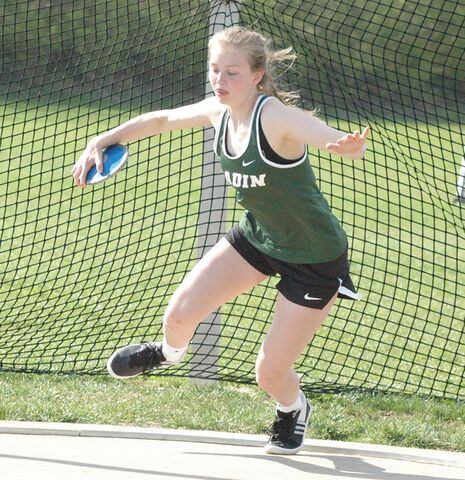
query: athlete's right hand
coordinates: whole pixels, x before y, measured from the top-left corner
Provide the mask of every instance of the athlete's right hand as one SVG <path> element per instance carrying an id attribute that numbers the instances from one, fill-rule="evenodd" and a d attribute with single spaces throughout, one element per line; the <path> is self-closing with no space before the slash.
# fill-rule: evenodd
<path id="1" fill-rule="evenodd" d="M 99 143 L 98 138 L 97 138 L 90 141 L 86 148 L 74 165 L 72 170 L 72 174 L 75 184 L 81 188 L 85 188 L 86 184 L 85 180 L 88 172 L 95 164 L 100 174 L 103 170 L 103 148 Z"/>

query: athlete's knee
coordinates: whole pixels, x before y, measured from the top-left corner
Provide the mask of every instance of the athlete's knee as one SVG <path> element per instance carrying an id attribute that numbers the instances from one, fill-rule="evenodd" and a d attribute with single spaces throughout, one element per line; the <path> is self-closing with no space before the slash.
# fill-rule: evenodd
<path id="1" fill-rule="evenodd" d="M 281 386 L 286 377 L 287 372 L 277 366 L 266 360 L 266 358 L 259 356 L 257 359 L 255 367 L 256 383 L 257 381 L 258 386 L 267 392 L 272 392 Z"/>
<path id="2" fill-rule="evenodd" d="M 174 331 L 183 331 L 187 328 L 191 328 L 194 322 L 192 309 L 189 308 L 189 303 L 188 298 L 184 295 L 177 295 L 171 299 L 165 312 L 163 318 L 163 324 L 171 330 Z"/>

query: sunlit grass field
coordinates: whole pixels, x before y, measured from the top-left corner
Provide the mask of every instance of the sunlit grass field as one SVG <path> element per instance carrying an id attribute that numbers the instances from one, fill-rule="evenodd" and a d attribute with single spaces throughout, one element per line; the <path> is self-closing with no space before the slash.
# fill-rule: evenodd
<path id="1" fill-rule="evenodd" d="M 255 386 L 221 382 L 214 386 L 198 386 L 183 378 L 138 377 L 127 381 L 118 381 L 107 376 L 4 373 L 0 377 L 0 420 L 62 422 L 221 431 L 261 434 L 265 443 L 274 415 L 275 404 L 267 394 Z M 308 438 L 383 444 L 409 447 L 465 451 L 465 406 L 463 402 L 402 395 L 351 392 L 335 394 L 311 394 L 310 398 L 314 408 L 314 414 L 307 434 Z"/>
<path id="2" fill-rule="evenodd" d="M 89 139 L 131 117 L 127 114 L 103 109 L 94 112 L 59 104 L 39 107 L 19 103 L 3 107 L 2 142 L 0 154 L 0 217 L 2 224 L 0 259 L 0 358 L 2 370 L 103 373 L 106 359 L 116 346 L 157 337 L 161 330 L 161 317 L 173 291 L 199 256 L 196 236 L 202 187 L 203 131 L 174 132 L 130 145 L 130 163 L 115 179 L 83 191 L 73 186 L 70 169 Z M 454 202 L 457 169 L 462 153 L 460 129 L 454 126 L 400 125 L 373 122 L 367 158 L 356 162 L 329 156 L 310 149 L 310 157 L 322 189 L 350 237 L 352 275 L 363 301 L 339 303 L 297 365 L 305 386 L 318 392 L 361 388 L 463 398 L 465 296 L 460 286 L 465 284 L 464 262 L 463 211 Z M 253 367 L 259 344 L 272 319 L 277 277 L 222 307 L 219 373 L 224 379 L 253 383 Z M 242 214 L 229 197 L 225 216 L 228 226 Z M 336 127 L 345 132 L 364 126 L 340 122 Z M 173 375 L 187 376 L 191 369 L 186 361 Z"/>

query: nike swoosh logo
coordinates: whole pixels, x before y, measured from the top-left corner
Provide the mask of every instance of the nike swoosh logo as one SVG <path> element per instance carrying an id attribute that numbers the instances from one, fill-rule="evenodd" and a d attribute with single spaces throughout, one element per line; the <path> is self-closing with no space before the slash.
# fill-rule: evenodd
<path id="1" fill-rule="evenodd" d="M 252 161 L 247 163 L 244 163 L 243 161 L 242 166 L 245 167 L 255 162 L 255 160 Z"/>
<path id="2" fill-rule="evenodd" d="M 307 293 L 304 297 L 304 299 L 309 300 L 322 300 L 322 298 L 318 297 L 310 297 Z"/>

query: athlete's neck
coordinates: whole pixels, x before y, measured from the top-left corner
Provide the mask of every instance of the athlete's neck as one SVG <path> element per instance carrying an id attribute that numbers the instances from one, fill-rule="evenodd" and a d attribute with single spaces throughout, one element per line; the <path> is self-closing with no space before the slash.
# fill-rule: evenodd
<path id="1" fill-rule="evenodd" d="M 248 126 L 251 118 L 252 112 L 254 108 L 258 98 L 260 94 L 254 92 L 253 96 L 249 97 L 239 104 L 231 106 L 228 106 L 229 113 L 234 130 L 236 130 L 242 125 Z"/>

